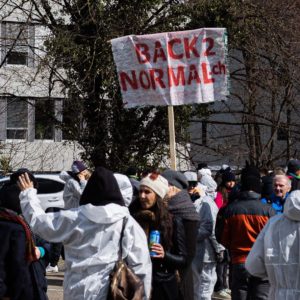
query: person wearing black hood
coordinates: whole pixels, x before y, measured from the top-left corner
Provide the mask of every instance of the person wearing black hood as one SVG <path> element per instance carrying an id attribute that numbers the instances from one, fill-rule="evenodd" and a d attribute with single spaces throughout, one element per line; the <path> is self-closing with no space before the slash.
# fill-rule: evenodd
<path id="1" fill-rule="evenodd" d="M 125 204 L 116 180 L 112 172 L 102 167 L 97 167 L 91 176 L 80 199 L 79 207 L 46 214 L 41 207 L 32 183 L 27 174 L 20 176 L 19 184 L 22 191 L 20 195 L 22 210 L 25 218 L 30 224 L 33 231 L 51 242 L 62 242 L 65 248 L 65 259 L 64 300 L 107 299 L 110 280 L 109 275 L 112 271 L 118 259 L 119 245 L 124 218 L 126 218 L 126 223 L 123 234 L 122 251 L 128 264 L 144 283 L 145 292 L 144 299 L 149 299 L 150 293 L 152 269 L 146 237 L 143 230 L 131 216 Z"/>
<path id="2" fill-rule="evenodd" d="M 255 166 L 248 165 L 242 170 L 241 177 L 241 190 L 237 200 L 228 204 L 223 210 L 221 220 L 218 216 L 216 227 L 220 230 L 216 231 L 217 239 L 224 247 L 228 249 L 231 257 L 231 287 L 232 293 L 231 295 L 233 300 L 260 299 L 267 299 L 268 295 L 269 285 L 268 281 L 252 276 L 245 270 L 245 261 L 258 235 L 270 218 L 276 214 L 272 207 L 261 202 L 261 180 L 259 171 Z"/>
<path id="3" fill-rule="evenodd" d="M 292 183 L 291 190 L 292 191 L 296 190 L 300 190 L 300 161 L 297 159 L 292 159 L 288 162 L 287 167 L 287 175 L 290 179 Z"/>
<path id="4" fill-rule="evenodd" d="M 33 174 L 26 169 L 20 169 L 10 176 L 10 181 L 3 186 L 0 192 L 0 203 L 1 201 L 0 213 L 0 299 L 29 300 L 44 300 L 48 299 L 46 294 L 47 288 L 47 282 L 45 276 L 45 270 L 47 263 L 50 247 L 49 243 L 34 235 L 29 226 L 21 214 L 20 199 L 19 200 L 20 189 L 17 184 L 18 177 L 26 172 L 32 181 L 34 186 L 38 186 Z"/>
<path id="5" fill-rule="evenodd" d="M 196 246 L 199 223 L 200 219 L 194 205 L 191 200 L 190 196 L 187 191 L 188 183 L 184 175 L 180 172 L 169 169 L 164 171 L 161 175 L 168 180 L 169 185 L 168 202 L 168 209 L 173 215 L 182 219 L 186 237 L 187 265 L 185 269 L 180 271 L 180 286 L 182 295 L 184 300 L 193 300 L 194 296 L 193 277 L 191 265 L 196 253 Z"/>

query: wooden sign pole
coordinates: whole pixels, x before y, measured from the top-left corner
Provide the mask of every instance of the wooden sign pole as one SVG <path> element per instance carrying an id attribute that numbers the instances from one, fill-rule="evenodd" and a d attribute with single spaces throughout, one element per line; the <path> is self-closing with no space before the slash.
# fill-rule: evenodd
<path id="1" fill-rule="evenodd" d="M 177 169 L 176 160 L 176 153 L 175 134 L 174 115 L 174 113 L 173 106 L 168 106 L 168 114 L 169 132 L 169 136 L 170 150 L 171 168 L 171 169 L 175 170 Z"/>

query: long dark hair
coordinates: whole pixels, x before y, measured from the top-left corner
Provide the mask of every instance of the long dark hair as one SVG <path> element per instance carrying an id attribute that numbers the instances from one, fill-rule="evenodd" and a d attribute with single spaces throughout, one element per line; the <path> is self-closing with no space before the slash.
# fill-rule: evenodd
<path id="1" fill-rule="evenodd" d="M 136 199 L 130 204 L 129 209 L 131 214 L 141 226 L 144 230 L 147 236 L 151 230 L 156 230 L 160 231 L 161 239 L 161 243 L 165 250 L 170 250 L 172 246 L 173 224 L 173 216 L 168 210 L 167 206 L 167 202 L 163 199 L 161 199 L 156 193 L 157 200 L 155 204 L 151 209 L 147 210 L 143 210 L 140 203 L 139 198 Z"/>
<path id="2" fill-rule="evenodd" d="M 155 208 L 156 223 L 159 228 L 159 230 L 161 233 L 161 237 L 164 244 L 165 250 L 170 250 L 172 246 L 173 225 L 173 218 L 172 214 L 168 211 L 167 204 L 167 202 L 162 199 L 158 196 L 157 195 L 156 210 Z"/>

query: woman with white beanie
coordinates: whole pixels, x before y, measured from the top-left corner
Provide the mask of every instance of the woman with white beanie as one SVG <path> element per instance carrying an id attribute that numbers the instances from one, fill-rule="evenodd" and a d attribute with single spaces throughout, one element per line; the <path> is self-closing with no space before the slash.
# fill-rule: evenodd
<path id="1" fill-rule="evenodd" d="M 150 250 L 155 255 L 151 257 L 152 259 L 152 300 L 182 300 L 179 290 L 179 286 L 177 278 L 177 271 L 185 267 L 187 263 L 187 257 L 185 243 L 185 236 L 183 224 L 181 219 L 173 216 L 169 212 L 167 206 L 167 202 L 165 198 L 169 190 L 168 181 L 163 177 L 157 173 L 152 172 L 142 179 L 140 183 L 139 198 L 133 202 L 130 207 L 130 211 L 133 216 L 142 227 L 149 239 L 150 232 L 155 230 L 160 232 L 160 242 L 153 244 Z"/>

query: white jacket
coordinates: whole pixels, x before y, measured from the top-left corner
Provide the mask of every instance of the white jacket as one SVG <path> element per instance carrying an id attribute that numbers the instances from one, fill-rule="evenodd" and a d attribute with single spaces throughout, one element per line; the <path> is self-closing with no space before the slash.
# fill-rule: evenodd
<path id="1" fill-rule="evenodd" d="M 216 254 L 226 249 L 222 245 L 217 242 L 215 234 L 215 228 L 218 209 L 214 201 L 209 196 L 205 196 L 198 199 L 194 202 L 194 205 L 198 214 L 199 214 L 200 220 L 197 239 L 196 254 L 193 263 L 197 265 L 204 263 L 202 262 L 208 263 L 212 262 L 216 262 Z"/>
<path id="2" fill-rule="evenodd" d="M 84 205 L 77 208 L 62 211 L 54 213 L 45 213 L 41 207 L 39 199 L 37 197 L 35 189 L 31 188 L 20 193 L 21 205 L 22 211 L 25 218 L 29 223 L 33 231 L 38 235 L 50 242 L 63 242 L 65 249 L 65 264 L 66 268 L 64 280 L 64 300 L 106 300 L 107 296 L 109 281 L 109 276 L 118 258 L 119 243 L 120 235 L 124 216 L 129 217 L 124 231 L 123 244 L 123 255 L 136 274 L 141 277 L 144 283 L 147 300 L 150 295 L 152 268 L 146 237 L 144 232 L 135 220 L 130 216 L 127 208 L 115 204 L 111 204 L 104 206 L 94 206 L 90 204 Z"/>
<path id="3" fill-rule="evenodd" d="M 296 190 L 289 195 L 285 203 L 284 212 L 282 215 L 277 215 L 271 218 L 265 226 L 257 238 L 246 260 L 246 268 L 252 275 L 263 278 L 268 278 L 270 284 L 269 299 L 276 300 L 300 300 L 300 190 Z"/>
<path id="4" fill-rule="evenodd" d="M 65 210 L 78 207 L 81 195 L 88 181 L 84 180 L 80 180 L 80 182 L 77 181 L 69 175 L 66 171 L 62 171 L 59 176 L 64 182 L 65 180 L 65 185 L 63 193 L 64 207 Z"/>

